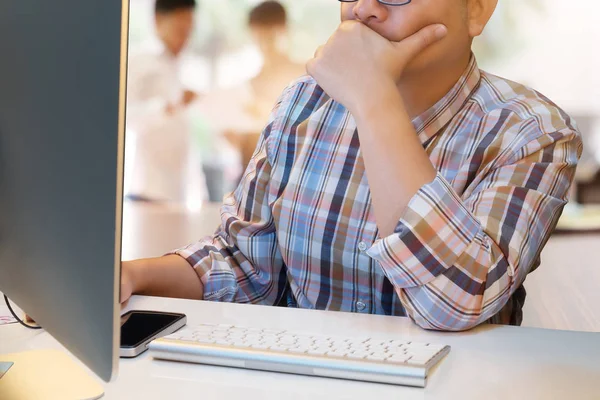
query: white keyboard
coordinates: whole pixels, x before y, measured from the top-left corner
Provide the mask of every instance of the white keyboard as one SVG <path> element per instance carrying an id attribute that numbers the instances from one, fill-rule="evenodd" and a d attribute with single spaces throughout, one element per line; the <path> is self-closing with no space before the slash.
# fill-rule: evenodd
<path id="1" fill-rule="evenodd" d="M 400 340 L 383 340 L 368 338 L 338 337 L 268 329 L 252 328 L 227 325 L 216 325 L 204 324 L 194 328 L 186 327 L 175 333 L 149 343 L 150 354 L 157 359 L 196 363 L 298 374 L 376 382 L 421 387 L 425 387 L 429 370 L 451 351 L 449 346 Z"/>

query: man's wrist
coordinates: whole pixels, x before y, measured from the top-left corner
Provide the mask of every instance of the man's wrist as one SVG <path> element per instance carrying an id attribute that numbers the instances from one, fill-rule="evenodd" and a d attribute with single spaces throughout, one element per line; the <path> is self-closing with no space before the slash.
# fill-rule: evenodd
<path id="1" fill-rule="evenodd" d="M 145 271 L 148 260 L 142 259 L 128 262 L 128 266 L 127 271 L 132 287 L 132 294 L 138 294 L 142 293 L 148 289 L 146 279 L 145 279 L 147 275 Z"/>
<path id="2" fill-rule="evenodd" d="M 358 96 L 356 100 L 352 106 L 348 108 L 350 112 L 354 117 L 357 122 L 361 120 L 368 121 L 383 112 L 388 112 L 388 110 L 405 110 L 403 101 L 398 89 L 393 83 L 380 84 L 371 90 L 368 95 L 362 96 Z"/>

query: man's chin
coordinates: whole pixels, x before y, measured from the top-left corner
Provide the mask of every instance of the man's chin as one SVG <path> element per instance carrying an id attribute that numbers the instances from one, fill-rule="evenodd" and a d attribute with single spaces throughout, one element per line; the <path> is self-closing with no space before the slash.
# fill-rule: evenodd
<path id="1" fill-rule="evenodd" d="M 421 53 L 411 60 L 406 66 L 403 71 L 403 77 L 406 78 L 412 79 L 420 76 L 424 73 L 431 73 L 440 68 L 442 61 L 436 53 L 432 53 L 432 49 L 427 49 Z"/>

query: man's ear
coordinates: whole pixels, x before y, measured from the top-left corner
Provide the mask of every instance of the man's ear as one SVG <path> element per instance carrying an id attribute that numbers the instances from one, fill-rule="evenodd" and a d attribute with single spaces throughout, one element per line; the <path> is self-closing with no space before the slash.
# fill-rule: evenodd
<path id="1" fill-rule="evenodd" d="M 470 36 L 473 38 L 480 35 L 493 14 L 499 0 L 467 0 L 467 19 Z"/>

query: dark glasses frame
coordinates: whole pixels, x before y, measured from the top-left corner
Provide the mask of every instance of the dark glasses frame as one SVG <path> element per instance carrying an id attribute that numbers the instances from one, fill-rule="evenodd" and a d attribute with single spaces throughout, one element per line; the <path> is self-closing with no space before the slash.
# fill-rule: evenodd
<path id="1" fill-rule="evenodd" d="M 401 6 L 409 4 L 413 0 L 403 0 L 391 1 L 377 0 L 379 3 L 384 5 L 391 6 Z M 356 2 L 359 0 L 340 0 L 338 1 L 345 3 Z"/>

